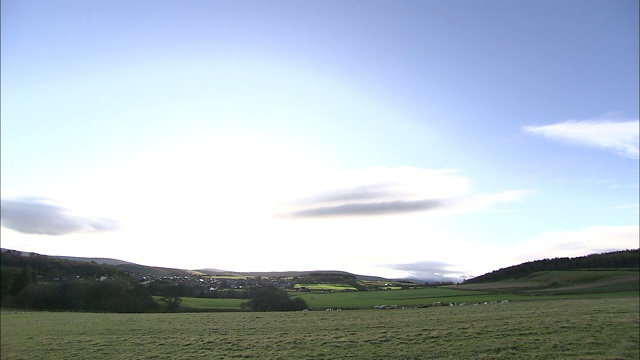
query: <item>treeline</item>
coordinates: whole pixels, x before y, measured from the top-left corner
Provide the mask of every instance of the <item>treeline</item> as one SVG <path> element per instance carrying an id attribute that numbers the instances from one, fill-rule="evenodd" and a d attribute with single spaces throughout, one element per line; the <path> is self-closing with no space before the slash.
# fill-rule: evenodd
<path id="1" fill-rule="evenodd" d="M 255 287 L 248 290 L 247 293 L 249 300 L 241 305 L 243 309 L 254 311 L 296 311 L 306 309 L 308 306 L 304 299 L 297 297 L 290 297 L 287 292 L 274 286 L 266 285 L 265 286 Z"/>
<path id="2" fill-rule="evenodd" d="M 290 298 L 287 292 L 281 288 L 269 283 L 268 279 L 257 278 L 243 281 L 242 289 L 231 288 L 231 284 L 223 281 L 218 284 L 221 288 L 215 290 L 197 278 L 171 277 L 149 280 L 145 276 L 123 270 L 111 265 L 83 262 L 34 254 L 26 254 L 18 251 L 4 250 L 0 253 L 0 281 L 1 285 L 0 302 L 2 307 L 32 310 L 109 312 L 121 313 L 142 312 L 186 311 L 181 305 L 183 297 L 206 297 L 247 299 L 243 309 L 255 311 L 281 311 L 300 310 L 308 307 L 301 298 Z M 316 277 L 315 281 L 336 280 L 327 274 Z"/>
<path id="3" fill-rule="evenodd" d="M 98 278 L 102 276 L 109 277 L 126 277 L 127 273 L 114 266 L 92 262 L 82 262 L 56 258 L 32 253 L 28 255 L 24 255 L 18 251 L 7 250 L 0 253 L 0 263 L 3 271 L 11 271 L 29 268 L 39 277 L 43 279 L 54 280 L 71 280 L 79 278 Z"/>
<path id="4" fill-rule="evenodd" d="M 640 249 L 634 250 L 627 250 L 604 253 L 572 258 L 559 258 L 538 260 L 500 269 L 471 279 L 465 280 L 464 283 L 476 283 L 502 281 L 502 280 L 522 278 L 536 272 L 558 270 L 612 269 L 638 269 L 640 266 Z"/>
<path id="5" fill-rule="evenodd" d="M 3 306 L 7 306 L 31 310 L 74 311 L 129 313 L 152 312 L 159 310 L 159 305 L 153 298 L 146 287 L 138 284 L 112 280 L 113 281 L 82 281 L 55 283 L 31 283 L 16 294 L 4 299 Z"/>
<path id="6" fill-rule="evenodd" d="M 20 252 L 8 250 L 0 252 L 0 304 L 4 307 L 13 307 L 29 309 L 112 311 L 111 309 L 121 309 L 121 311 L 140 311 L 140 303 L 149 305 L 147 301 L 151 296 L 140 289 L 132 288 L 127 274 L 116 267 L 54 258 L 35 254 L 24 255 Z M 98 295 L 104 297 L 103 304 L 95 300 Z M 128 302 L 129 306 L 121 305 Z"/>
<path id="7" fill-rule="evenodd" d="M 141 312 L 158 311 L 159 305 L 154 300 L 148 288 L 131 280 L 128 274 L 113 266 L 59 259 L 35 254 L 24 255 L 20 252 L 7 250 L 0 253 L 0 304 L 4 307 L 19 308 L 31 310 L 57 310 L 112 312 Z"/>

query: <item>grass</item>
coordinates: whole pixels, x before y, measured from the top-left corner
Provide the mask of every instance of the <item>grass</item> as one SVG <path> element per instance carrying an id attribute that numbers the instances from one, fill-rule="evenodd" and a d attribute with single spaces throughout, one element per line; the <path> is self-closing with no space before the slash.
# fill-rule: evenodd
<path id="1" fill-rule="evenodd" d="M 424 307 L 439 301 L 446 303 L 465 303 L 469 304 L 489 302 L 497 300 L 528 301 L 559 299 L 638 297 L 640 284 L 637 271 L 625 272 L 597 271 L 583 272 L 559 271 L 538 273 L 519 282 L 507 281 L 491 283 L 395 290 L 388 290 L 320 293 L 316 292 L 291 292 L 292 296 L 300 297 L 306 301 L 310 309 L 321 310 L 328 308 L 357 309 L 370 309 L 377 305 L 395 305 L 409 307 Z M 186 308 L 217 311 L 222 310 L 240 310 L 240 304 L 247 300 L 237 299 L 219 299 L 183 298 L 182 305 Z M 319 284 L 330 286 L 331 284 Z"/>
<path id="2" fill-rule="evenodd" d="M 343 291 L 347 290 L 352 291 L 358 290 L 352 286 L 347 284 L 335 283 L 322 283 L 318 284 L 314 283 L 311 284 L 299 283 L 294 286 L 295 289 L 306 288 L 310 290 L 319 291 Z"/>
<path id="3" fill-rule="evenodd" d="M 184 308 L 197 309 L 225 310 L 235 310 L 240 309 L 241 302 L 246 302 L 248 299 L 223 299 L 201 298 L 182 298 L 182 305 Z"/>
<path id="4" fill-rule="evenodd" d="M 489 302 L 497 300 L 528 301 L 559 299 L 638 297 L 640 290 L 640 270 L 590 270 L 588 271 L 547 271 L 535 273 L 525 278 L 491 283 L 467 284 L 452 286 L 431 287 L 410 289 L 342 292 L 323 292 L 327 290 L 334 290 L 354 289 L 348 284 L 298 284 L 298 287 L 304 286 L 312 292 L 290 292 L 292 296 L 302 297 L 312 310 L 321 310 L 328 308 L 357 309 L 370 309 L 377 305 L 395 305 L 409 307 L 424 307 L 439 301 L 446 303 L 454 302 L 471 304 Z M 218 311 L 225 310 L 240 310 L 240 304 L 247 300 L 239 299 L 217 299 L 183 298 L 182 306 L 189 309 Z"/>
<path id="5" fill-rule="evenodd" d="M 231 274 L 227 275 L 223 274 L 217 275 L 208 275 L 206 274 L 202 276 L 205 278 L 220 279 L 241 280 L 247 279 L 251 279 L 255 278 L 255 276 L 241 275 L 237 275 Z"/>
<path id="6" fill-rule="evenodd" d="M 545 271 L 532 274 L 524 278 L 489 283 L 469 284 L 458 285 L 458 289 L 516 293 L 533 295 L 544 294 L 554 295 L 565 294 L 590 294 L 640 291 L 640 272 L 636 270 L 589 270 L 587 271 Z"/>
<path id="7" fill-rule="evenodd" d="M 556 293 L 573 293 L 577 294 L 588 293 L 597 293 L 621 291 L 635 290 L 636 291 L 640 290 L 640 273 L 637 271 L 590 271 L 586 272 L 566 271 L 556 271 L 532 274 L 531 280 L 542 280 L 551 285 L 545 289 L 535 289 L 531 292 Z"/>
<path id="8" fill-rule="evenodd" d="M 434 302 L 440 301 L 449 302 L 469 302 L 473 303 L 478 301 L 497 300 L 493 294 L 487 292 L 475 291 L 471 292 L 439 287 L 427 288 L 405 290 L 390 290 L 368 291 L 345 293 L 329 293 L 317 294 L 315 293 L 297 294 L 306 301 L 312 309 L 333 308 L 361 309 L 366 308 L 372 308 L 376 305 L 395 305 L 411 307 L 430 305 Z"/>
<path id="9" fill-rule="evenodd" d="M 459 359 L 639 359 L 640 333 L 639 298 L 558 300 L 519 302 L 508 304 L 459 307 L 435 307 L 415 309 L 343 311 L 312 311 L 305 315 L 301 312 L 285 313 L 249 313 L 107 314 L 77 313 L 2 313 L 1 332 L 2 359 L 58 359 L 81 358 L 104 359 L 185 359 L 204 358 L 227 359 L 251 358 L 258 359 L 375 359 L 379 358 L 394 359 L 454 358 Z"/>

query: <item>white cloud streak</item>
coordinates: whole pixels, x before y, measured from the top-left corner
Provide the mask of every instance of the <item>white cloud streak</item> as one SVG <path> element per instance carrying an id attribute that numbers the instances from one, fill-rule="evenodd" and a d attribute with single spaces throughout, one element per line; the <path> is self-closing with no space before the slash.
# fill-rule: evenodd
<path id="1" fill-rule="evenodd" d="M 638 120 L 619 122 L 605 121 L 570 121 L 554 124 L 539 126 L 527 126 L 523 129 L 530 133 L 565 142 L 589 146 L 611 151 L 621 156 L 635 159 L 639 159 L 640 125 Z"/>
<path id="2" fill-rule="evenodd" d="M 315 195 L 289 201 L 280 216 L 292 218 L 327 218 L 361 216 L 377 216 L 424 212 L 450 214 L 480 210 L 494 204 L 519 200 L 526 196 L 529 192 L 520 190 L 512 190 L 494 194 L 469 195 L 469 180 L 453 170 L 435 170 L 407 167 L 390 168 L 384 167 L 375 167 L 348 174 L 343 174 L 341 178 L 314 191 Z"/>
<path id="3" fill-rule="evenodd" d="M 1 226 L 7 228 L 26 234 L 49 235 L 63 235 L 75 233 L 87 233 L 118 230 L 120 226 L 118 222 L 109 219 L 92 217 L 76 214 L 71 211 L 54 200 L 40 197 L 24 197 L 20 198 L 1 199 Z"/>
<path id="4" fill-rule="evenodd" d="M 580 230 L 547 232 L 516 246 L 511 250 L 510 263 L 515 264 L 547 258 L 586 256 L 590 254 L 638 248 L 640 235 L 639 225 L 631 226 L 602 226 L 590 227 Z"/>

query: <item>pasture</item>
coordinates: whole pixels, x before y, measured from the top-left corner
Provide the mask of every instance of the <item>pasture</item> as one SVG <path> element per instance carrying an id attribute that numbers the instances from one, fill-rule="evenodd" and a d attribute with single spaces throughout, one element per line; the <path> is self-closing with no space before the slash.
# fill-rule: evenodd
<path id="1" fill-rule="evenodd" d="M 423 307 L 439 301 L 446 303 L 465 303 L 469 304 L 508 300 L 520 302 L 559 299 L 637 297 L 640 289 L 640 274 L 636 271 L 548 271 L 534 274 L 526 279 L 511 280 L 492 283 L 470 284 L 452 286 L 424 287 L 411 289 L 343 292 L 339 291 L 351 286 L 344 284 L 304 284 L 312 292 L 290 292 L 291 296 L 300 297 L 305 300 L 311 310 L 323 310 L 327 308 L 358 309 L 371 309 L 376 305 L 395 305 L 409 307 Z M 240 304 L 247 300 L 237 299 L 229 299 L 183 298 L 183 307 L 199 311 L 241 310 Z M 339 290 L 335 292 L 326 292 L 326 290 Z"/>
<path id="2" fill-rule="evenodd" d="M 239 310 L 241 307 L 241 303 L 246 302 L 248 299 L 220 299 L 198 298 L 187 298 L 183 298 L 182 305 L 185 308 L 198 310 L 202 309 L 213 310 Z"/>
<path id="3" fill-rule="evenodd" d="M 409 307 L 426 307 L 437 301 L 441 301 L 446 304 L 455 302 L 471 304 L 506 300 L 521 302 L 526 301 L 531 301 L 563 299 L 603 298 L 626 297 L 633 297 L 638 295 L 638 291 L 631 291 L 597 294 L 552 295 L 548 294 L 540 295 L 523 295 L 515 293 L 499 293 L 475 291 L 451 290 L 440 288 L 426 289 L 341 293 L 293 293 L 293 296 L 304 298 L 311 310 L 323 310 L 327 308 L 356 309 L 371 309 L 377 305 L 395 305 Z M 182 300 L 183 311 L 241 311 L 241 303 L 248 301 L 244 299 L 186 298 Z"/>
<path id="4" fill-rule="evenodd" d="M 456 287 L 459 289 L 504 292 L 517 292 L 522 294 L 537 295 L 572 294 L 597 294 L 635 291 L 637 293 L 640 289 L 640 271 L 636 270 L 593 270 L 571 271 L 545 271 L 537 272 L 523 278 L 494 282 L 474 284 L 463 284 Z"/>
<path id="5" fill-rule="evenodd" d="M 294 288 L 297 289 L 305 288 L 309 290 L 318 291 L 356 291 L 357 289 L 351 285 L 338 283 L 334 283 L 328 284 L 330 283 L 310 284 L 300 283 L 296 284 Z"/>
<path id="6" fill-rule="evenodd" d="M 487 359 L 547 359 L 551 358 L 576 359 L 639 359 L 640 333 L 639 298 L 625 298 L 531 301 L 479 306 L 413 308 L 389 310 L 322 311 L 274 313 L 235 312 L 205 313 L 147 314 L 46 313 L 3 312 L 1 324 L 2 359 L 67 359 L 72 358 L 113 359 L 191 359 L 196 358 L 235 359 L 244 358 L 267 359 L 422 359 L 426 358 Z"/>
<path id="7" fill-rule="evenodd" d="M 521 296 L 514 294 L 496 294 L 491 292 L 481 291 L 460 290 L 453 288 L 437 287 L 406 290 L 389 290 L 349 292 L 290 292 L 291 296 L 304 298 L 311 310 L 323 310 L 327 308 L 358 309 L 370 309 L 377 305 L 396 305 L 410 307 L 416 307 L 430 305 L 436 301 L 466 303 L 480 302 L 506 299 L 513 300 L 529 300 L 533 296 Z M 202 311 L 206 310 L 217 311 L 225 310 L 232 311 L 241 311 L 241 303 L 246 302 L 247 299 L 190 298 L 185 297 L 182 302 L 183 310 L 187 311 L 191 310 Z"/>

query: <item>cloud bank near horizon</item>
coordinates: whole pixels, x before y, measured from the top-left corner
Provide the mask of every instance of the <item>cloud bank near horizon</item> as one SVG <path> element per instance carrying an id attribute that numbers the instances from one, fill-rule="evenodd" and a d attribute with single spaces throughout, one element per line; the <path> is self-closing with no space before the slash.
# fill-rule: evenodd
<path id="1" fill-rule="evenodd" d="M 524 131 L 534 134 L 560 141 L 598 148 L 606 150 L 612 151 L 620 156 L 635 159 L 639 159 L 640 127 L 640 123 L 638 119 L 631 121 L 620 122 L 606 121 L 570 121 L 548 125 L 536 126 L 528 126 L 524 127 Z"/>
<path id="2" fill-rule="evenodd" d="M 74 213 L 56 201 L 45 197 L 20 197 L 16 198 L 1 199 L 1 226 L 24 234 L 47 235 L 56 236 L 79 233 L 89 233 L 120 230 L 121 226 L 117 221 L 109 219 L 85 216 Z"/>
<path id="3" fill-rule="evenodd" d="M 406 277 L 431 282 L 458 282 L 503 268 L 537 260 L 557 258 L 572 258 L 601 253 L 634 249 L 638 249 L 638 239 L 640 235 L 640 228 L 637 224 L 628 226 L 596 226 L 573 230 L 544 232 L 523 242 L 505 249 L 494 249 L 495 253 L 493 260 L 474 267 L 468 256 L 466 260 L 458 260 L 459 265 L 433 260 L 391 264 L 379 264 L 380 268 L 397 270 L 403 272 Z"/>
<path id="4" fill-rule="evenodd" d="M 638 248 L 638 240 L 640 236 L 640 228 L 637 224 L 629 226 L 594 226 L 578 230 L 564 231 L 553 231 L 545 232 L 534 238 L 515 246 L 511 251 L 512 256 L 508 256 L 515 264 L 549 258 L 564 257 L 577 257 L 592 254 Z"/>
<path id="5" fill-rule="evenodd" d="M 455 270 L 458 266 L 438 261 L 421 261 L 419 262 L 400 264 L 392 264 L 384 266 L 383 267 L 404 272 L 407 274 L 406 278 L 411 279 L 415 279 L 427 282 L 451 282 L 458 283 L 469 277 L 468 273 L 464 271 Z"/>

